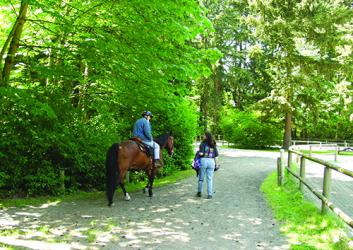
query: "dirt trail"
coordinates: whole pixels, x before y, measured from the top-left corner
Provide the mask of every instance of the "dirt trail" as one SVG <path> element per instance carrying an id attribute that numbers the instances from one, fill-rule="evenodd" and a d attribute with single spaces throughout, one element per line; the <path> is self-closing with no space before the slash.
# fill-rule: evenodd
<path id="1" fill-rule="evenodd" d="M 0 242 L 14 246 L 21 246 L 27 249 L 251 249 L 288 249 L 288 244 L 284 237 L 280 235 L 279 227 L 272 217 L 271 211 L 267 206 L 259 187 L 266 176 L 275 169 L 275 158 L 278 154 L 221 149 L 221 169 L 215 173 L 214 182 L 214 195 L 212 200 L 207 200 L 204 193 L 202 198 L 195 197 L 197 181 L 195 176 L 171 185 L 155 188 L 154 192 L 155 196 L 151 199 L 139 192 L 131 194 L 132 200 L 127 203 L 119 193 L 115 198 L 116 207 L 108 208 L 104 199 L 93 201 L 84 201 L 48 204 L 40 207 L 29 207 L 21 209 L 9 209 L 0 211 L 0 228 L 19 228 L 23 231 L 31 232 L 26 235 L 12 236 L 0 236 Z"/>

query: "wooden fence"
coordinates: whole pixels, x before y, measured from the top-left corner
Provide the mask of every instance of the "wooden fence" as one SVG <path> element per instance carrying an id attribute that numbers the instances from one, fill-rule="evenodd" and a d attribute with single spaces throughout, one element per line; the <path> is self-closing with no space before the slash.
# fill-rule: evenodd
<path id="1" fill-rule="evenodd" d="M 318 140 L 300 139 L 294 139 L 296 140 L 291 140 L 291 145 L 295 146 L 298 145 L 318 145 L 322 146 L 323 145 L 334 144 L 340 147 L 350 147 L 353 145 L 353 141 L 351 140 L 324 140 L 326 141 Z"/>
<path id="2" fill-rule="evenodd" d="M 334 163 L 330 162 L 308 155 L 304 154 L 297 150 L 296 146 L 291 146 L 288 152 L 288 160 L 287 165 L 285 168 L 289 173 L 299 180 L 299 187 L 302 192 L 304 185 L 316 196 L 321 200 L 321 212 L 326 213 L 329 208 L 346 223 L 353 228 L 353 219 L 342 211 L 341 209 L 337 207 L 330 201 L 330 197 L 332 180 L 332 170 L 339 172 L 353 178 L 353 172 L 347 169 L 341 167 Z M 305 174 L 305 166 L 306 160 L 318 163 L 325 166 L 323 180 L 323 192 L 321 193 L 316 190 L 306 181 Z M 285 160 L 284 159 L 284 152 L 283 148 L 280 152 L 280 156 L 277 160 L 278 186 L 280 186 L 283 184 Z M 300 157 L 300 162 L 299 175 L 294 172 L 292 166 L 293 155 L 296 155 Z"/>

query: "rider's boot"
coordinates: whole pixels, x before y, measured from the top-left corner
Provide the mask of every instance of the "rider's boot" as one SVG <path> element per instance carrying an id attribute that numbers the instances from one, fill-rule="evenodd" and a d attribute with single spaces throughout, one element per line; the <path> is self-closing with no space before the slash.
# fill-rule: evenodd
<path id="1" fill-rule="evenodd" d="M 155 159 L 154 162 L 154 167 L 158 168 L 162 167 L 162 163 L 160 159 Z"/>

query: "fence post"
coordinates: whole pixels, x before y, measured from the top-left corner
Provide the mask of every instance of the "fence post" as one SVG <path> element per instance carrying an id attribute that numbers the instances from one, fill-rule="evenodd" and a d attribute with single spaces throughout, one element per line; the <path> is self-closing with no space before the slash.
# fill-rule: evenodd
<path id="1" fill-rule="evenodd" d="M 312 146 L 310 144 L 309 149 L 309 156 L 312 156 Z"/>
<path id="2" fill-rule="evenodd" d="M 300 155 L 296 155 L 296 163 L 299 163 L 300 159 Z"/>
<path id="3" fill-rule="evenodd" d="M 283 170 L 284 169 L 284 165 L 285 161 L 284 156 L 284 149 L 280 149 L 281 166 Z"/>
<path id="4" fill-rule="evenodd" d="M 332 169 L 326 166 L 324 172 L 323 189 L 323 196 L 329 200 L 330 199 L 331 187 L 331 183 Z M 324 215 L 327 212 L 328 208 L 322 200 L 322 207 L 321 211 Z"/>
<path id="5" fill-rule="evenodd" d="M 292 157 L 292 152 L 288 151 L 288 165 L 287 165 L 289 169 L 291 169 Z"/>
<path id="6" fill-rule="evenodd" d="M 337 157 L 338 159 L 338 154 L 339 148 L 338 150 L 338 146 L 337 144 L 335 151 L 334 158 L 335 163 L 336 162 L 338 161 Z"/>
<path id="7" fill-rule="evenodd" d="M 277 159 L 277 180 L 278 186 L 282 186 L 283 180 L 283 171 L 281 159 L 279 156 Z"/>
<path id="8" fill-rule="evenodd" d="M 300 162 L 300 176 L 303 181 L 305 178 L 305 171 L 306 173 L 305 166 L 305 159 L 302 155 Z M 300 180 L 299 182 L 299 188 L 302 192 L 303 190 L 304 185 L 303 184 Z"/>

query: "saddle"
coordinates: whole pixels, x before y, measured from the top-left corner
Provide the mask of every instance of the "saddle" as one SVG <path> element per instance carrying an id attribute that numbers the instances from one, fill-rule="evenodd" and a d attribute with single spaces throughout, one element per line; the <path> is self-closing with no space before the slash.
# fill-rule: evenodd
<path id="1" fill-rule="evenodd" d="M 144 143 L 143 143 L 141 139 L 137 137 L 133 137 L 129 139 L 133 141 L 138 145 L 139 149 L 143 152 L 145 152 L 148 157 L 152 157 L 153 160 L 154 155 L 154 151 L 153 147 L 150 146 Z"/>

